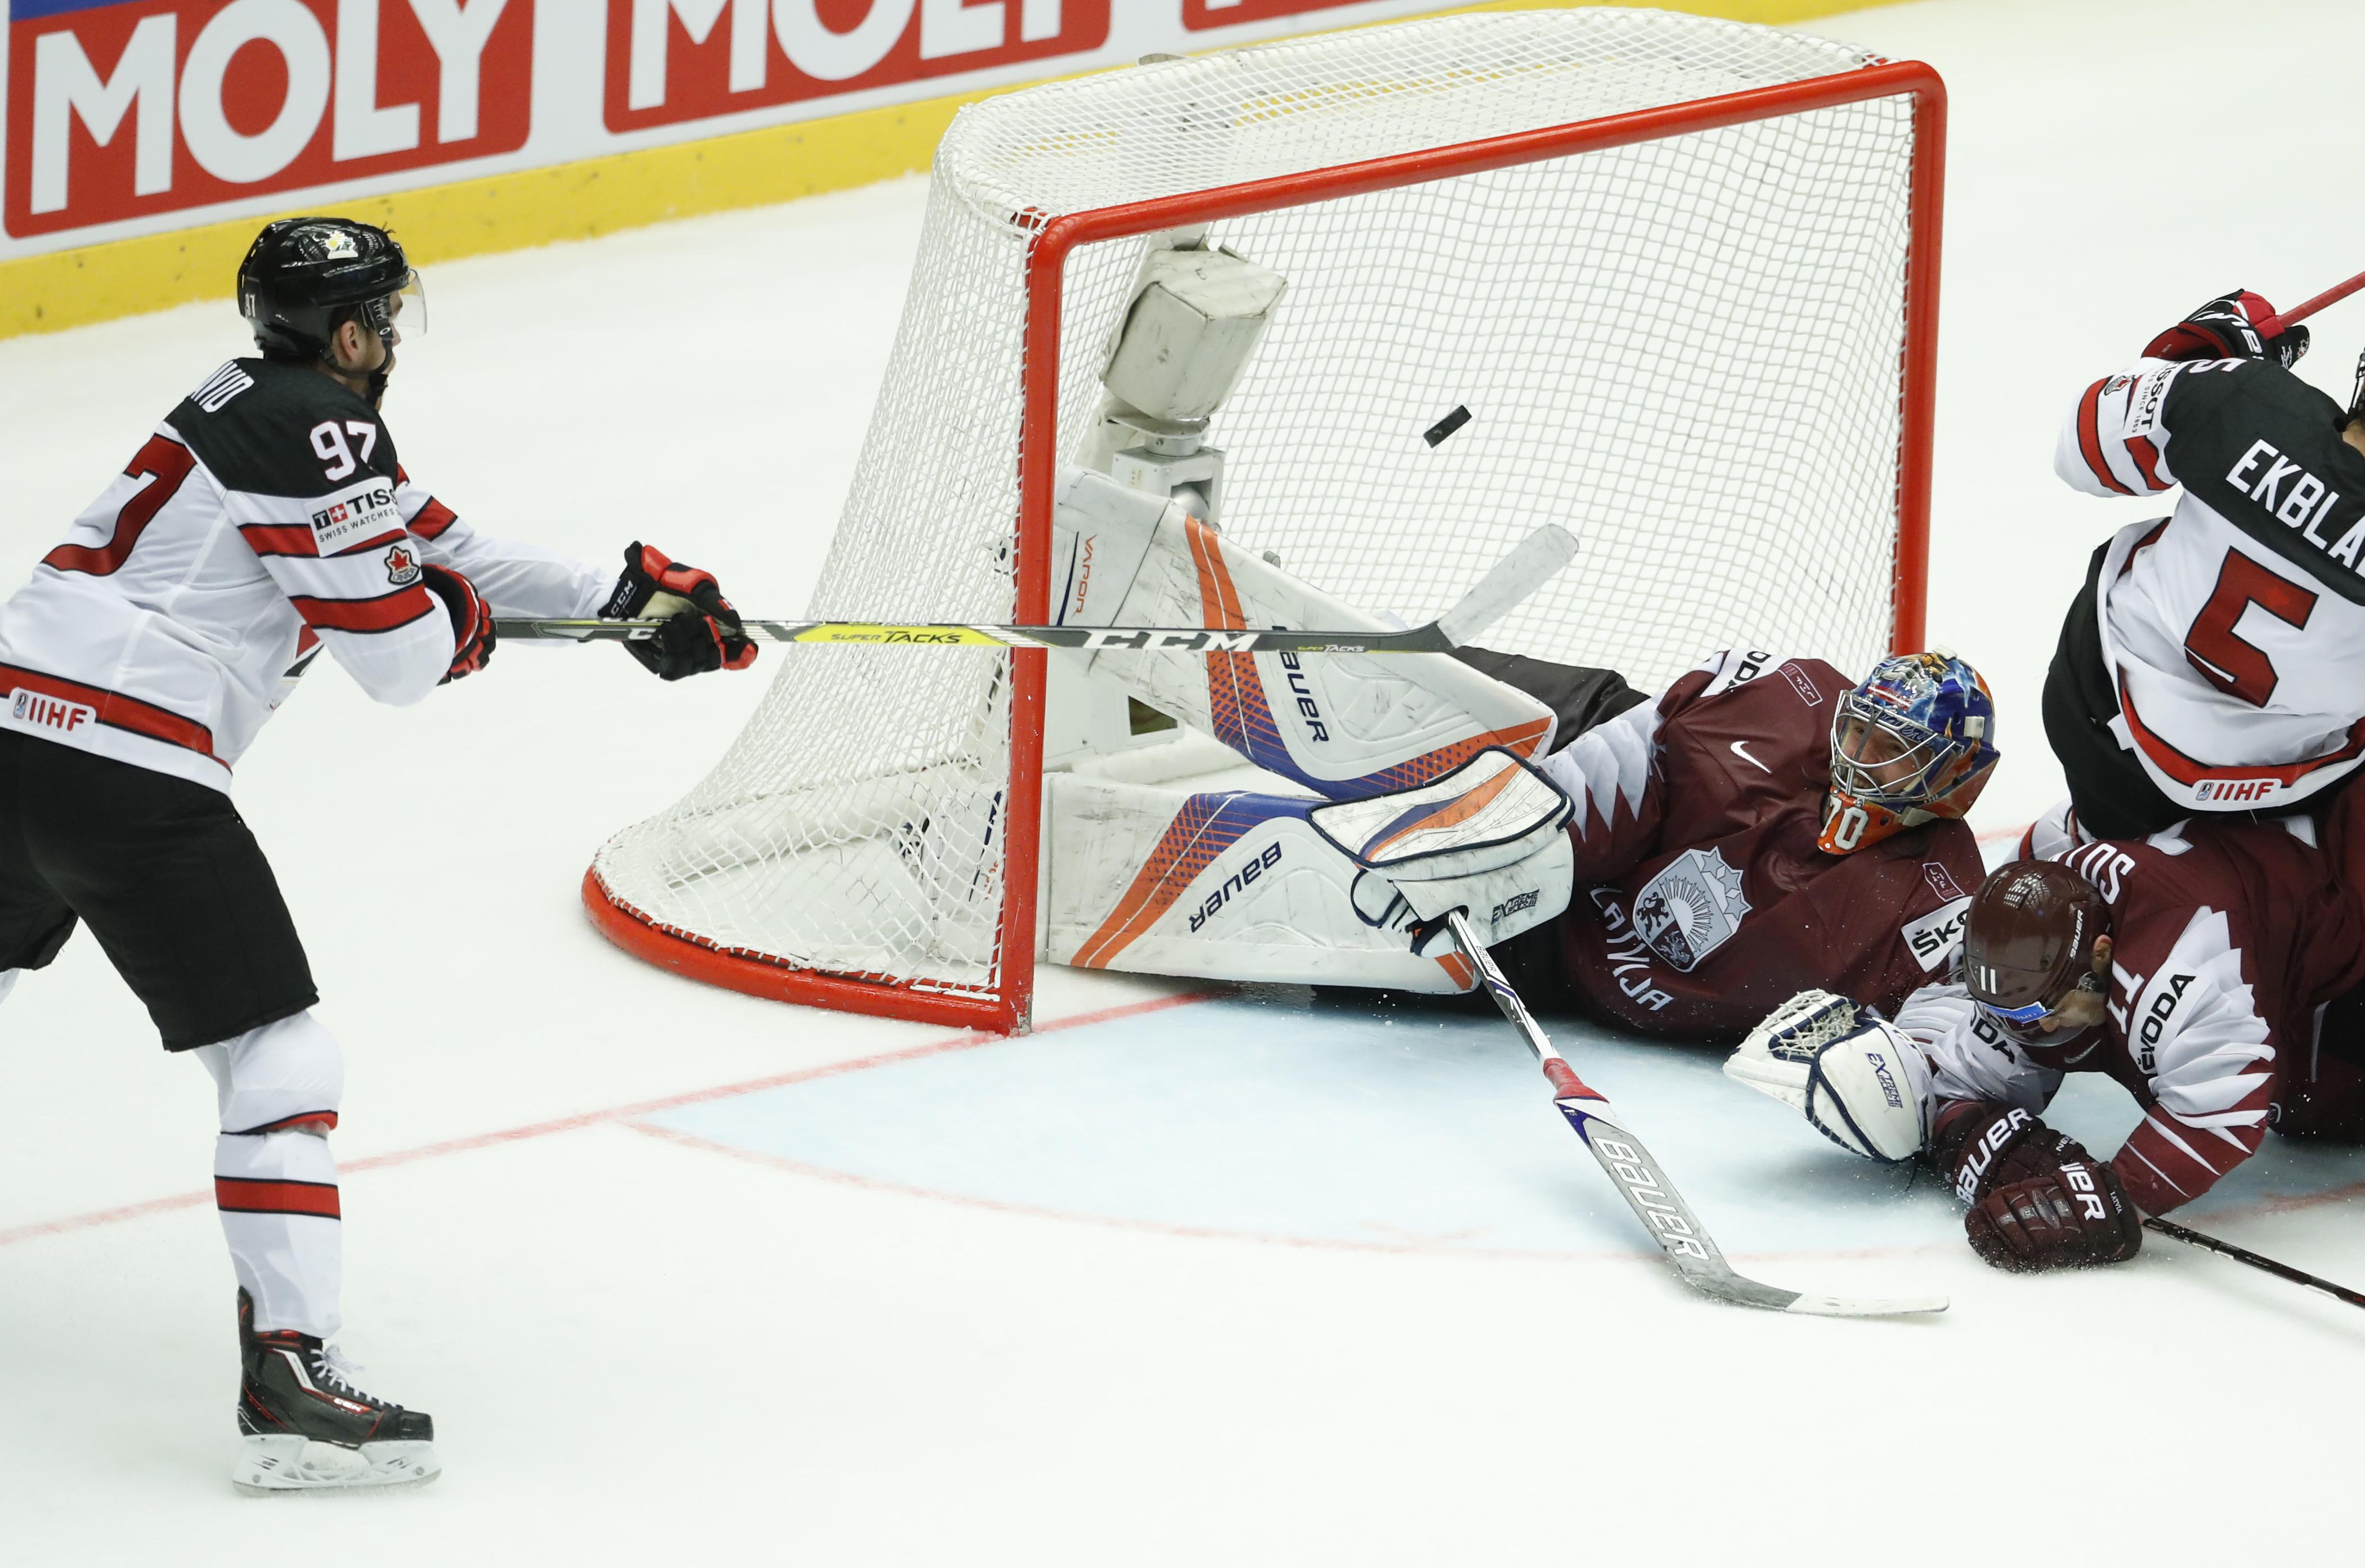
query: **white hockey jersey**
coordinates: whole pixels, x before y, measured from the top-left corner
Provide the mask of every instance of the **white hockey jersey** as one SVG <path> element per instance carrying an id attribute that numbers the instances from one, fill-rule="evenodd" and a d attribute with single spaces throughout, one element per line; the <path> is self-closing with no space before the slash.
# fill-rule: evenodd
<path id="1" fill-rule="evenodd" d="M 2088 386 L 2068 416 L 2057 445 L 2056 471 L 2075 487 L 2100 496 L 2154 494 L 2183 487 L 2170 519 L 2131 524 L 2112 540 L 2094 582 L 2102 653 L 2121 708 L 2111 727 L 2168 799 L 2192 812 L 2284 810 L 2346 777 L 2365 760 L 2365 456 L 2342 440 L 2340 405 L 2278 365 L 2262 361 L 2144 362 Z"/>
<path id="2" fill-rule="evenodd" d="M 321 646 L 376 700 L 414 703 L 443 678 L 454 653 L 454 633 L 443 603 L 423 586 L 422 561 L 463 573 L 499 614 L 562 618 L 597 615 L 615 576 L 563 554 L 479 535 L 404 472 L 378 412 L 341 384 L 305 367 L 251 358 L 226 364 L 174 409 L 0 611 L 0 725 L 227 791 L 234 764 Z"/>

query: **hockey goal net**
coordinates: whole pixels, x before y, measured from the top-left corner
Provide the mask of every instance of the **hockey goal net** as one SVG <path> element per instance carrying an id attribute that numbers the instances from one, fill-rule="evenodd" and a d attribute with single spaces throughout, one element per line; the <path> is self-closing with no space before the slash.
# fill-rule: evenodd
<path id="1" fill-rule="evenodd" d="M 1533 528 L 1558 521 L 1580 539 L 1577 559 L 1482 640 L 1502 650 L 1611 667 L 1653 690 L 1712 649 L 1738 644 L 1815 653 L 1859 672 L 1883 649 L 1920 644 L 1943 141 L 1944 90 L 1933 71 L 1785 31 L 1663 12 L 1590 9 L 1445 17 L 1142 66 L 1013 93 L 963 111 L 938 149 L 914 278 L 856 477 L 809 612 L 813 618 L 1044 622 L 1053 482 L 1094 438 L 1108 358 L 1152 246 L 1182 229 L 1285 276 L 1288 292 L 1206 439 L 1227 454 L 1222 528 L 1331 595 L 1416 624 L 1439 613 Z M 753 721 L 702 785 L 600 849 L 583 887 L 595 921 L 627 949 L 703 980 L 787 1000 L 1007 1030 L 1027 1025 L 1035 969 L 1046 655 L 972 649 L 801 646 L 774 650 L 775 683 Z"/>

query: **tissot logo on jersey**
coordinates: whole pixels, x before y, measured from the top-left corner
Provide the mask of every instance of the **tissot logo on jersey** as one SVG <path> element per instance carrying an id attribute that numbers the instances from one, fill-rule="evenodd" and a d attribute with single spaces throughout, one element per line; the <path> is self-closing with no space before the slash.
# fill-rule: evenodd
<path id="1" fill-rule="evenodd" d="M 30 689 L 17 689 L 11 692 L 7 712 L 16 724 L 70 733 L 96 719 L 95 710 L 85 705 L 65 701 Z"/>
<path id="2" fill-rule="evenodd" d="M 320 555 L 329 556 L 348 546 L 402 524 L 392 483 L 380 480 L 364 488 L 327 501 L 311 514 L 309 522 L 315 546 Z"/>

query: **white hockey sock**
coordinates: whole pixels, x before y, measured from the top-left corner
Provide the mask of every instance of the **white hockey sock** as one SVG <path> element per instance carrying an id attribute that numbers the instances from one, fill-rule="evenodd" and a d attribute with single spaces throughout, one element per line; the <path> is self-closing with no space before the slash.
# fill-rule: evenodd
<path id="1" fill-rule="evenodd" d="M 217 1081 L 221 1127 L 214 1164 L 217 1204 L 239 1283 L 252 1295 L 257 1330 L 293 1329 L 326 1339 L 334 1336 L 340 1324 L 342 1231 L 335 1163 L 325 1135 L 334 1127 L 342 1085 L 342 1058 L 333 1036 L 307 1012 L 196 1052 Z"/>
<path id="2" fill-rule="evenodd" d="M 252 1296 L 256 1330 L 293 1329 L 326 1339 L 335 1337 L 340 1322 L 342 1229 L 333 1156 L 325 1138 L 298 1131 L 257 1136 L 220 1135 L 214 1166 L 217 1203 L 239 1282 Z"/>

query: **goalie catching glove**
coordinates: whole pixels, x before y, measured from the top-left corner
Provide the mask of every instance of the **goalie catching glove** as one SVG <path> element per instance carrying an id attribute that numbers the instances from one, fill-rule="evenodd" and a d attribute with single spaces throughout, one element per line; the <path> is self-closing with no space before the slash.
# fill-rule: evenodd
<path id="1" fill-rule="evenodd" d="M 757 645 L 745 634 L 741 620 L 711 573 L 674 562 L 656 549 L 635 541 L 625 548 L 625 566 L 600 615 L 607 620 L 653 619 L 664 622 L 652 637 L 625 641 L 624 647 L 646 667 L 667 681 L 720 669 L 744 669 L 755 662 Z"/>
<path id="2" fill-rule="evenodd" d="M 1849 1151 L 1888 1163 L 1909 1160 L 1924 1147 L 1930 1070 L 1919 1046 L 1874 1010 L 1826 991 L 1810 991 L 1792 997 L 1755 1026 L 1723 1066 L 1724 1074 L 1799 1111 L 1814 1127 Z"/>
<path id="3" fill-rule="evenodd" d="M 1359 868 L 1351 894 L 1357 913 L 1366 924 L 1383 929 L 1406 918 L 1414 953 L 1429 958 L 1453 950 L 1447 917 L 1457 910 L 1466 913 L 1482 941 L 1490 947 L 1561 914 L 1568 905 L 1574 880 L 1574 848 L 1565 831 L 1573 803 L 1558 785 L 1508 750 L 1490 746 L 1452 772 L 1418 789 L 1316 808 L 1309 816 L 1316 830 Z"/>

